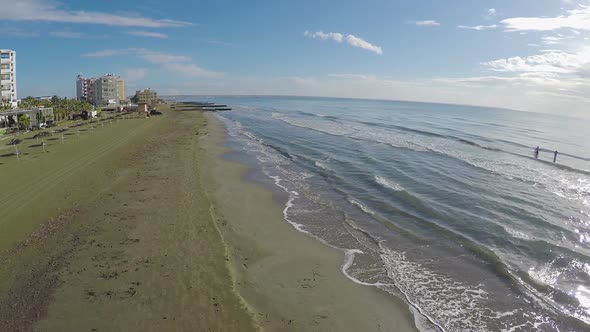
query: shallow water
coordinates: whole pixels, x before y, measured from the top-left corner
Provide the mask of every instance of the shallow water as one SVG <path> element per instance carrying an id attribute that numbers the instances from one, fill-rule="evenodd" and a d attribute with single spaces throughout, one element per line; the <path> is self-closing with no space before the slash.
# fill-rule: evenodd
<path id="1" fill-rule="evenodd" d="M 284 216 L 294 227 L 346 252 L 343 272 L 353 281 L 382 288 L 405 299 L 414 310 L 422 330 L 471 331 L 588 330 L 590 321 L 590 141 L 585 137 L 590 131 L 587 122 L 565 117 L 463 106 L 399 102 L 314 98 L 235 97 L 214 99 L 232 106 L 234 111 L 219 114 L 230 132 L 230 144 L 254 157 L 269 179 L 289 195 Z M 541 146 L 540 159 L 533 158 L 533 148 Z M 554 149 L 559 151 L 556 164 L 552 163 Z"/>

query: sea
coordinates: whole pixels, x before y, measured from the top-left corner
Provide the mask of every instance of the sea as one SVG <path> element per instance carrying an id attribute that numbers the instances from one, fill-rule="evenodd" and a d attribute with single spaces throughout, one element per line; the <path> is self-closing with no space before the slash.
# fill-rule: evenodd
<path id="1" fill-rule="evenodd" d="M 381 289 L 404 300 L 414 315 L 417 328 L 423 331 L 590 331 L 590 121 L 566 116 L 470 106 L 395 101 L 295 97 L 184 97 L 178 101 L 209 101 L 227 104 L 233 111 L 216 113 L 228 129 L 228 145 L 251 158 L 254 167 L 263 172 L 270 185 L 285 194 L 284 218 L 293 228 L 343 252 L 342 273 L 353 282 Z M 538 145 L 540 155 L 535 159 L 534 150 Z M 566 114 L 568 109 L 555 111 Z"/>

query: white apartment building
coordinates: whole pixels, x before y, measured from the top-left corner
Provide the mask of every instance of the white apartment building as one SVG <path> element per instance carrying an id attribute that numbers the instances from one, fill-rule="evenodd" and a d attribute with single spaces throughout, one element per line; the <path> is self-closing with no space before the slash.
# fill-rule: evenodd
<path id="1" fill-rule="evenodd" d="M 89 80 L 80 75 L 78 75 L 76 79 L 76 95 L 78 100 L 82 100 L 83 99 L 88 100 L 88 90 Z"/>
<path id="2" fill-rule="evenodd" d="M 15 108 L 17 105 L 16 66 L 16 52 L 11 50 L 6 50 L 0 49 L 0 89 L 1 99 L 9 101 Z"/>

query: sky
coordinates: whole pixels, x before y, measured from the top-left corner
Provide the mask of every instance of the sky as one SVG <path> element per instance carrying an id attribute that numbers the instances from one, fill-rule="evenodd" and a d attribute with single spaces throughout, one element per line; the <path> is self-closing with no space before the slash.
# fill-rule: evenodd
<path id="1" fill-rule="evenodd" d="M 0 48 L 17 51 L 17 84 L 19 97 L 50 95 L 75 97 L 75 77 L 79 74 L 89 77 L 112 73 L 126 78 L 128 94 L 140 88 L 154 88 L 162 95 L 295 95 L 404 100 L 479 105 L 590 118 L 590 0 L 441 0 L 287 1 L 176 1 L 0 0 Z"/>

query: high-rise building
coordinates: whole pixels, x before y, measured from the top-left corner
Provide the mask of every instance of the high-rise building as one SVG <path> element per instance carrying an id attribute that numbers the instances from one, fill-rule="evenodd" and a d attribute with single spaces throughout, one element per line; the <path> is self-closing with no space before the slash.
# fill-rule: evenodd
<path id="1" fill-rule="evenodd" d="M 76 81 L 77 99 L 81 100 L 82 99 L 86 100 L 96 106 L 100 106 L 105 105 L 112 101 L 118 102 L 122 100 L 126 100 L 126 92 L 125 81 L 121 77 L 110 74 L 108 74 L 101 77 L 93 78 L 85 78 L 78 74 Z"/>
<path id="2" fill-rule="evenodd" d="M 86 78 L 79 74 L 76 79 L 76 95 L 78 100 L 85 100 L 94 105 L 95 103 L 95 84 L 96 78 Z"/>
<path id="3" fill-rule="evenodd" d="M 15 108 L 17 105 L 17 97 L 16 74 L 16 52 L 11 50 L 0 50 L 0 89 L 1 99 L 10 102 Z"/>
<path id="4" fill-rule="evenodd" d="M 78 75 L 76 79 L 76 95 L 78 100 L 88 100 L 88 82 L 89 80 L 80 75 Z"/>

